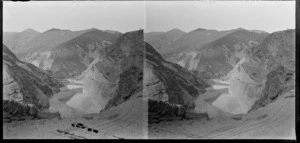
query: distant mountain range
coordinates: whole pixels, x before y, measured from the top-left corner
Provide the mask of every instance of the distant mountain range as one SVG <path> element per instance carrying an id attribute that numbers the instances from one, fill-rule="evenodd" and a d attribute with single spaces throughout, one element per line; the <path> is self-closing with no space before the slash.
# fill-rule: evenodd
<path id="1" fill-rule="evenodd" d="M 165 32 L 153 32 L 145 33 L 144 37 L 145 41 L 152 45 L 153 47 L 161 53 L 169 48 L 169 46 L 181 36 L 185 34 L 187 34 L 186 33 L 178 29 L 172 29 L 172 30 Z"/>
<path id="2" fill-rule="evenodd" d="M 223 76 L 227 74 L 239 60 L 245 57 L 247 51 L 251 47 L 257 45 L 262 42 L 264 38 L 269 34 L 265 33 L 259 33 L 246 30 L 242 29 L 236 29 L 234 30 L 212 34 L 217 36 L 224 35 L 224 36 L 202 46 L 195 49 L 184 49 L 184 51 L 176 52 L 178 50 L 175 50 L 168 54 L 165 54 L 164 57 L 169 61 L 177 63 L 182 66 L 197 73 L 199 75 L 203 77 L 210 78 L 218 78 Z M 199 44 L 199 41 L 194 44 Z"/>
<path id="3" fill-rule="evenodd" d="M 31 63 L 53 75 L 60 78 L 67 78 L 79 75 L 83 71 L 87 68 L 92 61 L 97 57 L 103 48 L 109 45 L 114 43 L 116 40 L 122 33 L 116 31 L 108 30 L 103 31 L 93 28 L 85 30 L 79 31 L 62 30 L 53 28 L 42 33 L 38 34 L 23 44 L 15 47 L 10 47 L 15 54 L 23 60 L 27 62 Z M 3 39 L 7 39 L 12 36 L 8 36 L 8 38 Z M 8 34 L 6 33 L 4 36 Z"/>
<path id="4" fill-rule="evenodd" d="M 174 29 L 170 31 L 166 32 L 153 32 L 145 33 L 145 40 L 157 50 L 166 60 L 171 62 L 176 63 L 194 72 L 200 76 L 206 78 L 214 78 L 221 77 L 227 74 L 239 60 L 245 56 L 245 52 L 251 47 L 259 44 L 269 33 L 263 31 L 257 30 L 248 30 L 240 28 L 224 31 L 211 30 L 199 28 L 192 31 L 185 33 L 178 29 Z M 172 38 L 165 38 L 167 37 L 174 37 Z"/>
<path id="5" fill-rule="evenodd" d="M 63 30 L 55 28 L 53 28 L 41 33 L 40 33 L 32 29 L 28 29 L 21 32 L 4 32 L 3 35 L 4 44 L 9 48 L 15 53 L 18 55 L 22 55 L 33 52 L 41 51 L 53 48 L 63 43 L 89 31 L 97 30 L 99 29 L 93 28 L 79 31 Z M 117 34 L 121 34 L 122 33 L 116 31 L 110 30 L 104 30 L 104 32 Z"/>
<path id="6" fill-rule="evenodd" d="M 208 30 L 200 28 L 187 33 L 177 29 L 173 29 L 167 32 L 155 32 L 145 33 L 141 30 L 129 32 L 123 34 L 117 31 L 92 29 L 78 31 L 62 30 L 53 28 L 40 34 L 31 29 L 20 32 L 4 33 L 4 42 L 12 47 L 3 46 L 4 80 L 5 100 L 7 100 L 7 106 L 13 106 L 19 95 L 25 104 L 33 104 L 38 109 L 48 108 L 47 98 L 59 90 L 60 84 L 55 78 L 63 79 L 74 78 L 82 80 L 84 84 L 83 94 L 75 96 L 73 102 L 67 103 L 73 107 L 78 107 L 76 98 L 85 98 L 84 104 L 92 107 L 86 112 L 96 112 L 116 106 L 128 100 L 135 94 L 143 91 L 149 100 L 149 111 L 164 114 L 184 115 L 184 111 L 195 108 L 195 98 L 206 92 L 205 88 L 209 86 L 206 79 L 222 78 L 231 81 L 230 94 L 251 97 L 251 102 L 244 112 L 264 106 L 275 99 L 281 92 L 285 92 L 294 86 L 292 82 L 294 77 L 295 69 L 294 40 L 295 30 L 280 31 L 271 34 L 261 31 L 240 29 L 235 29 L 226 31 Z M 239 90 L 233 90 L 236 84 L 242 86 Z M 11 90 L 16 85 L 16 90 Z M 266 94 L 272 91 L 272 95 Z M 249 85 L 253 83 L 258 85 Z M 18 112 L 13 110 L 9 112 Z"/>
<path id="7" fill-rule="evenodd" d="M 27 43 L 40 33 L 32 29 L 27 29 L 21 32 L 4 32 L 3 35 L 3 43 L 12 50 L 16 50 L 18 49 Z"/>

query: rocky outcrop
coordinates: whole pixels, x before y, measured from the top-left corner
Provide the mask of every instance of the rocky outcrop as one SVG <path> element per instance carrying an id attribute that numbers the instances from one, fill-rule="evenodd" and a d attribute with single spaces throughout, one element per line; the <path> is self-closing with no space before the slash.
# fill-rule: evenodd
<path id="1" fill-rule="evenodd" d="M 84 112 L 91 113 L 98 113 L 103 110 L 116 106 L 130 99 L 132 95 L 142 90 L 143 80 L 143 57 L 144 53 L 143 30 L 138 30 L 140 31 L 135 31 L 126 33 L 119 37 L 119 38 L 114 44 L 103 49 L 101 53 L 83 73 L 80 78 L 82 79 L 84 84 L 83 91 L 83 95 L 74 96 L 67 104 Z"/>
<path id="2" fill-rule="evenodd" d="M 284 94 L 295 88 L 295 81 L 294 77 L 295 71 L 290 71 L 286 68 L 282 66 L 281 66 L 267 74 L 267 78 L 266 80 L 265 87 L 262 92 L 260 96 L 256 102 L 253 105 L 251 110 L 253 110 L 263 107 L 277 99 L 279 96 Z"/>
<path id="3" fill-rule="evenodd" d="M 251 59 L 255 60 L 260 62 L 266 70 L 266 76 L 264 77 L 266 81 L 264 89 L 261 92 L 258 99 L 253 106 L 251 110 L 254 110 L 260 107 L 263 107 L 277 99 L 279 96 L 284 94 L 294 88 L 295 88 L 295 30 L 287 30 L 283 31 L 275 32 L 266 38 L 266 39 L 260 46 L 252 49 L 251 54 Z"/>
<path id="4" fill-rule="evenodd" d="M 182 114 L 180 113 L 174 115 L 184 115 L 184 112 L 189 109 L 194 108 L 195 105 L 194 100 L 201 94 L 205 92 L 205 88 L 208 87 L 208 84 L 200 79 L 197 78 L 187 70 L 176 64 L 165 61 L 159 53 L 150 45 L 147 42 L 145 45 L 146 50 L 145 55 L 144 78 L 144 95 L 148 97 L 149 101 L 149 112 L 156 112 L 161 115 L 166 114 L 173 112 L 177 112 L 174 110 L 178 110 L 178 106 L 182 110 Z"/>
<path id="5" fill-rule="evenodd" d="M 62 85 L 60 82 L 46 74 L 45 72 L 39 69 L 33 65 L 19 60 L 4 44 L 3 46 L 3 106 L 3 110 L 11 114 L 27 114 L 30 110 L 30 115 L 35 114 L 37 110 L 42 110 L 49 107 L 48 98 L 59 91 L 59 89 Z"/>

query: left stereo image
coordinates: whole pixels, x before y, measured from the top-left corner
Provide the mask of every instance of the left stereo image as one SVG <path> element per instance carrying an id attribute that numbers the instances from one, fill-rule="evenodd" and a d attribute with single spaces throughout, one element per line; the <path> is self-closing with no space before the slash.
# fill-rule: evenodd
<path id="1" fill-rule="evenodd" d="M 4 11 L 3 67 L 3 137 L 9 139 L 19 138 L 42 139 L 115 139 L 130 138 L 147 139 L 147 99 L 143 97 L 143 74 L 144 42 L 143 34 L 144 18 L 144 2 L 54 2 L 35 2 L 23 3 L 3 2 Z"/>

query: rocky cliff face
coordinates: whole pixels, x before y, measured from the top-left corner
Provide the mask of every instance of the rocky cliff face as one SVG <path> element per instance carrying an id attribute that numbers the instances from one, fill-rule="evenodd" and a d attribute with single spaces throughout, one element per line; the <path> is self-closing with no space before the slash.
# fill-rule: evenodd
<path id="1" fill-rule="evenodd" d="M 217 40 L 198 48 L 198 49 L 192 51 L 180 53 L 176 53 L 170 54 L 165 56 L 167 60 L 178 64 L 185 68 L 190 70 L 197 74 L 203 78 L 219 78 L 225 75 L 232 70 L 235 65 L 245 56 L 247 51 L 252 47 L 257 45 L 262 42 L 262 40 L 268 35 L 265 33 L 261 33 L 253 32 L 242 29 L 240 29 L 225 36 Z"/>
<path id="2" fill-rule="evenodd" d="M 51 77 L 44 72 L 33 65 L 19 60 L 4 44 L 3 46 L 3 111 L 7 112 L 14 115 L 21 114 L 27 114 L 34 115 L 39 110 L 49 107 L 48 98 L 52 96 L 53 94 L 58 92 L 62 84 L 55 79 Z"/>
<path id="3" fill-rule="evenodd" d="M 245 114 L 260 107 L 264 106 L 276 99 L 277 97 L 294 88 L 295 82 L 295 30 L 287 30 L 273 33 L 266 38 L 261 44 L 252 48 L 248 51 L 247 56 L 240 61 L 228 75 L 226 78 L 230 81 L 229 93 L 220 96 L 213 104 L 218 107 L 228 112 L 235 114 Z"/>
<path id="4" fill-rule="evenodd" d="M 104 48 L 109 45 L 113 44 L 120 35 L 119 33 L 105 32 L 95 29 L 86 32 L 77 37 L 63 43 L 53 48 L 39 52 L 30 53 L 23 57 L 24 60 L 29 62 L 44 70 L 48 71 L 48 73 L 55 77 L 62 78 L 68 78 L 80 75 L 89 65 L 91 62 L 104 52 Z"/>
<path id="5" fill-rule="evenodd" d="M 259 62 L 266 71 L 264 78 L 266 81 L 265 86 L 259 95 L 258 99 L 252 107 L 252 110 L 266 105 L 274 100 L 276 100 L 278 96 L 282 95 L 287 92 L 294 88 L 295 88 L 295 30 L 286 30 L 272 33 L 271 35 L 267 37 L 263 43 L 259 46 L 252 49 L 250 56 L 252 60 Z M 258 72 L 254 74 L 259 74 Z"/>
<path id="6" fill-rule="evenodd" d="M 80 110 L 89 113 L 98 113 L 102 110 L 107 109 L 113 106 L 116 106 L 130 99 L 132 95 L 142 90 L 143 68 L 143 55 L 144 50 L 143 37 L 143 30 L 124 33 L 114 44 L 103 49 L 103 52 L 99 53 L 100 54 L 90 65 L 83 73 L 80 78 L 82 79 L 84 83 L 83 94 L 73 97 L 67 104 Z"/>
<path id="7" fill-rule="evenodd" d="M 158 114 L 171 113 L 175 110 L 173 115 L 184 115 L 185 111 L 194 107 L 194 100 L 201 94 L 205 92 L 205 88 L 209 86 L 202 80 L 197 78 L 187 70 L 176 64 L 169 62 L 165 61 L 159 53 L 150 45 L 147 42 L 145 45 L 145 55 L 144 78 L 144 95 L 148 97 L 149 101 L 149 112 L 158 112 Z"/>

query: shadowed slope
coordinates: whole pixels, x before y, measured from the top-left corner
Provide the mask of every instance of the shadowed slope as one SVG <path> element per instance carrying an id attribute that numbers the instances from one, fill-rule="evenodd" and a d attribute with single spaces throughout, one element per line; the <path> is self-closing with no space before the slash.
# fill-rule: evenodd
<path id="1" fill-rule="evenodd" d="M 195 106 L 194 101 L 197 97 L 201 94 L 205 92 L 205 88 L 208 87 L 208 84 L 200 79 L 197 78 L 192 74 L 185 69 L 176 64 L 165 61 L 159 53 L 150 45 L 147 42 L 145 46 L 146 50 L 146 55 L 144 73 L 144 93 L 149 99 L 149 112 L 157 113 L 162 116 L 166 115 L 175 116 L 184 116 L 186 110 L 193 108 Z"/>
<path id="2" fill-rule="evenodd" d="M 48 98 L 52 96 L 53 94 L 59 92 L 59 87 L 63 86 L 57 80 L 51 77 L 33 65 L 25 62 L 20 61 L 7 47 L 3 45 L 3 105 L 3 110 L 13 115 L 24 114 L 24 115 L 28 114 L 29 110 L 34 110 L 29 114 L 36 115 L 36 110 L 41 110 L 45 108 L 49 107 Z"/>
<path id="3" fill-rule="evenodd" d="M 126 33 L 120 36 L 115 43 L 105 48 L 100 52 L 98 56 L 81 75 L 80 79 L 82 79 L 84 84 L 83 91 L 81 95 L 74 96 L 67 104 L 73 107 L 88 113 L 98 113 L 103 110 L 116 106 L 130 99 L 132 95 L 142 90 L 143 68 L 143 54 L 144 50 L 143 41 L 143 30 L 138 30 L 140 31 L 135 31 Z"/>

